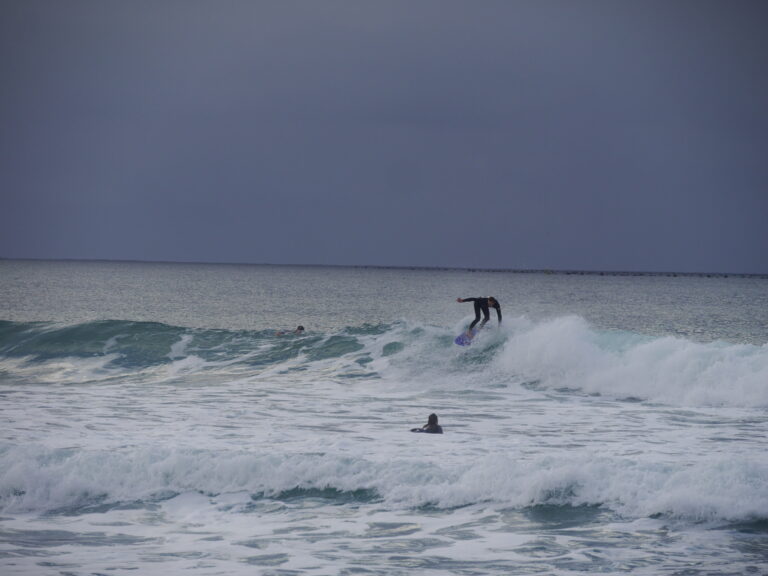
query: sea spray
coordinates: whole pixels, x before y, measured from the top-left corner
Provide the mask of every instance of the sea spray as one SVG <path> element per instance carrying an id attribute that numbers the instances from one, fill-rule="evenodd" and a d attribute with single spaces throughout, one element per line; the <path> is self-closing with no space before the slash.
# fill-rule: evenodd
<path id="1" fill-rule="evenodd" d="M 569 388 L 621 398 L 629 397 L 681 406 L 723 406 L 768 407 L 768 345 L 732 344 L 723 342 L 701 343 L 670 336 L 657 338 L 617 331 L 599 331 L 579 317 L 569 316 L 536 323 L 522 321 L 514 324 L 498 362 L 511 373 L 521 373 L 528 379 L 536 379 L 542 386 L 550 388 Z"/>

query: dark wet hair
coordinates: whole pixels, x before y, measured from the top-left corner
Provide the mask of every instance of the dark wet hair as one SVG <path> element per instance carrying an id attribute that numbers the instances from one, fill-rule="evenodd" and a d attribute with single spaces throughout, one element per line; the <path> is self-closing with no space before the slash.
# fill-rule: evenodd
<path id="1" fill-rule="evenodd" d="M 300 324 L 297 328 L 297 331 L 303 331 L 306 329 L 301 325 Z"/>
<path id="2" fill-rule="evenodd" d="M 433 413 L 429 415 L 428 420 L 428 425 L 437 425 L 438 421 L 438 418 L 436 414 Z"/>
<path id="3" fill-rule="evenodd" d="M 495 297 L 491 296 L 490 295 L 489 300 L 493 300 L 496 304 L 495 304 L 494 308 L 500 308 L 500 304 L 498 299 Z"/>

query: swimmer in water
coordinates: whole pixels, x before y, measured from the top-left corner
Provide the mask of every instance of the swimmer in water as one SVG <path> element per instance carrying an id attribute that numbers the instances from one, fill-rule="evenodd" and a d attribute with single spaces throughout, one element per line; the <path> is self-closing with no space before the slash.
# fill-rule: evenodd
<path id="1" fill-rule="evenodd" d="M 443 429 L 438 423 L 438 418 L 436 414 L 433 413 L 428 416 L 428 423 L 424 426 L 420 428 L 415 428 L 411 429 L 412 432 L 416 432 L 438 434 L 443 434 Z"/>
<path id="2" fill-rule="evenodd" d="M 290 333 L 297 335 L 301 335 L 304 333 L 305 329 L 302 325 L 300 325 L 292 332 Z M 281 331 L 277 331 L 279 332 L 276 332 L 276 336 L 282 336 L 286 334 L 286 332 Z"/>

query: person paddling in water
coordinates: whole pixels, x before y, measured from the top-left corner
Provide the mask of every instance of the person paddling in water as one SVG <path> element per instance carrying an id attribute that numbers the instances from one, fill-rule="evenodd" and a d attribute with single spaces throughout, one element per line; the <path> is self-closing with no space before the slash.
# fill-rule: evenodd
<path id="1" fill-rule="evenodd" d="M 491 307 L 496 309 L 499 325 L 501 324 L 502 320 L 501 306 L 495 297 L 478 297 L 476 298 L 457 298 L 457 302 L 461 303 L 468 302 L 474 302 L 475 319 L 470 325 L 466 333 L 468 338 L 472 338 L 474 335 L 473 329 L 481 319 L 481 311 L 483 315 L 483 318 L 478 330 L 482 328 L 490 319 L 490 314 L 489 310 Z"/>
<path id="2" fill-rule="evenodd" d="M 305 331 L 305 330 L 304 326 L 300 325 L 293 331 L 289 333 L 297 335 L 303 335 Z M 288 333 L 284 331 L 278 331 L 277 333 L 276 331 L 276 336 L 282 336 Z"/>
<path id="3" fill-rule="evenodd" d="M 427 424 L 420 428 L 414 428 L 410 430 L 413 432 L 417 432 L 437 434 L 443 434 L 443 429 L 438 423 L 438 418 L 436 414 L 433 413 L 429 415 Z"/>

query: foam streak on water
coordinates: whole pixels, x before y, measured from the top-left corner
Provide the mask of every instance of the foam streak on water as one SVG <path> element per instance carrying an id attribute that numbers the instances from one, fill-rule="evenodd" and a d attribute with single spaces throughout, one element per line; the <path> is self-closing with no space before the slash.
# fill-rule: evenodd
<path id="1" fill-rule="evenodd" d="M 4 574 L 165 574 L 194 569 L 198 574 L 412 574 L 416 571 L 438 574 L 667 574 L 762 573 L 768 559 L 768 346 L 757 325 L 741 325 L 750 338 L 736 340 L 711 331 L 700 338 L 661 331 L 664 320 L 616 321 L 615 311 L 598 297 L 583 313 L 546 313 L 531 299 L 506 306 L 503 328 L 488 326 L 468 349 L 455 346 L 452 338 L 467 324 L 466 308 L 445 307 L 456 318 L 442 323 L 401 315 L 401 309 L 413 310 L 429 278 L 404 276 L 382 321 L 357 321 L 336 328 L 336 313 L 303 335 L 278 336 L 265 322 L 249 328 L 144 318 L 141 308 L 130 319 L 91 318 L 53 306 L 48 321 L 16 315 L 0 323 L 0 571 Z M 523 292 L 513 276 L 488 276 L 502 303 Z M 450 281 L 457 296 L 473 295 L 464 276 L 434 273 L 434 292 Z M 444 435 L 412 434 L 408 429 L 424 424 L 430 411 L 439 413 Z M 315 270 L 314 284 L 332 288 L 337 271 L 350 291 L 348 271 Z M 357 286 L 362 294 L 392 277 L 368 270 Z M 552 290 L 590 294 L 579 281 Z M 696 326 L 697 309 L 688 309 L 684 325 Z M 200 317 L 217 316 L 210 307 L 200 310 Z M 238 267 L 228 278 L 232 283 L 243 271 Z M 271 299 L 259 304 L 274 311 Z"/>

